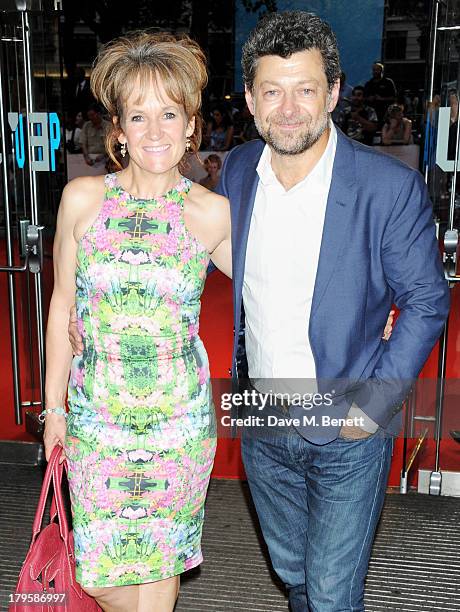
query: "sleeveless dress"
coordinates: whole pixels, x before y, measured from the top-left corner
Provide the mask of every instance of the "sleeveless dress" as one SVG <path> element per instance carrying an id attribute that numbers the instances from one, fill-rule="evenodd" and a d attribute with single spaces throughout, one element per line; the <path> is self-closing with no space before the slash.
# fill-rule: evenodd
<path id="1" fill-rule="evenodd" d="M 201 563 L 201 539 L 205 499 L 216 447 L 215 416 L 212 401 L 207 354 L 198 335 L 200 304 L 209 259 L 206 250 L 185 228 L 182 205 L 192 183 L 186 178 L 161 198 L 148 200 L 136 199 L 122 189 L 115 173 L 105 177 L 105 198 L 98 217 L 80 241 L 77 255 L 76 298 L 78 321 L 84 344 L 84 354 L 73 359 L 68 390 L 69 411 L 65 449 L 69 467 L 68 475 L 72 507 L 77 581 L 83 586 L 103 587 L 145 583 L 177 575 Z"/>

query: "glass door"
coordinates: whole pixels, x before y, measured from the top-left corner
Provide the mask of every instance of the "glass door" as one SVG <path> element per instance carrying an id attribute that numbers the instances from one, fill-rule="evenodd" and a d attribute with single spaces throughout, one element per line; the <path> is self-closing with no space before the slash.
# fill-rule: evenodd
<path id="1" fill-rule="evenodd" d="M 0 361 L 0 408 L 2 412 L 0 423 L 0 439 L 20 438 L 24 430 L 25 410 L 39 412 L 43 406 L 45 356 L 44 331 L 49 301 L 52 289 L 52 246 L 58 203 L 66 178 L 62 117 L 62 80 L 60 2 L 34 0 L 24 1 L 0 2 L 0 110 L 1 144 L 0 219 L 0 283 L 1 333 L 4 348 Z"/>
<path id="2" fill-rule="evenodd" d="M 433 0 L 431 10 L 431 29 L 430 52 L 427 73 L 423 170 L 433 204 L 443 258 L 446 278 L 451 290 L 451 313 L 440 340 L 438 356 L 433 355 L 425 367 L 408 404 L 408 410 L 406 414 L 405 465 L 411 465 L 418 451 L 418 490 L 423 493 L 460 495 L 460 417 L 458 411 L 460 392 L 458 381 L 460 377 L 460 296 L 459 292 L 460 270 L 458 266 L 458 231 L 460 223 L 460 178 L 458 174 L 460 149 L 459 109 L 460 89 L 460 0 Z M 407 489 L 407 481 L 404 483 L 405 470 L 403 465 L 402 490 Z M 407 438 L 416 443 L 410 450 Z"/>

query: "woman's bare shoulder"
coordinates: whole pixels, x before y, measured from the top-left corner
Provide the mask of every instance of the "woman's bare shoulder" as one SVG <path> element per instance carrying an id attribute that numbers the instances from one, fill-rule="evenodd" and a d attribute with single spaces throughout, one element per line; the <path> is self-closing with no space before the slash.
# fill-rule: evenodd
<path id="1" fill-rule="evenodd" d="M 66 185 L 63 191 L 59 209 L 59 217 L 63 223 L 70 223 L 76 226 L 81 222 L 85 223 L 87 218 L 91 218 L 98 209 L 103 201 L 105 190 L 104 176 L 94 176 L 90 177 L 79 177 L 72 180 Z"/>
<path id="2" fill-rule="evenodd" d="M 220 208 L 229 206 L 229 202 L 227 198 L 209 190 L 205 187 L 197 183 L 193 183 L 190 191 L 189 196 L 193 203 L 205 208 Z"/>
<path id="3" fill-rule="evenodd" d="M 100 204 L 104 196 L 105 188 L 104 176 L 89 176 L 85 177 L 79 177 L 72 180 L 66 185 L 63 191 L 60 208 L 67 209 L 73 209 L 76 213 L 90 209 Z"/>
<path id="4" fill-rule="evenodd" d="M 74 202 L 79 201 L 83 198 L 87 200 L 88 198 L 93 201 L 100 201 L 100 199 L 103 195 L 105 190 L 105 176 L 86 176 L 84 177 L 78 177 L 70 181 L 65 187 L 63 193 L 63 199 Z"/>
<path id="5" fill-rule="evenodd" d="M 192 232 L 199 237 L 203 244 L 207 245 L 208 250 L 211 254 L 218 244 L 223 240 L 229 237 L 231 225 L 229 201 L 225 197 L 210 191 L 199 184 L 193 183 L 192 187 L 189 193 L 188 202 L 191 206 L 188 206 L 187 222 Z"/>

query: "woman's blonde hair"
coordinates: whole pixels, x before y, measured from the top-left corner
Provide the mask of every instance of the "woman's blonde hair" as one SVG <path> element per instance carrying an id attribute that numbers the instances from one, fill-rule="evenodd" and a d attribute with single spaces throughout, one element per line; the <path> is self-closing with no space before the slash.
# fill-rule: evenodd
<path id="1" fill-rule="evenodd" d="M 117 124 L 113 124 L 106 137 L 106 147 L 110 157 L 119 168 L 121 165 L 115 154 L 120 132 L 120 122 L 123 117 L 123 106 L 136 84 L 140 86 L 140 99 L 144 98 L 151 84 L 160 79 L 169 98 L 183 107 L 188 121 L 195 117 L 195 128 L 190 140 L 190 153 L 197 153 L 201 142 L 202 120 L 200 111 L 202 91 L 207 83 L 206 58 L 198 44 L 186 36 L 180 37 L 165 33 L 152 33 L 145 31 L 137 31 L 115 39 L 102 47 L 94 63 L 91 78 L 91 89 L 95 97 L 106 109 L 112 118 L 117 116 Z"/>

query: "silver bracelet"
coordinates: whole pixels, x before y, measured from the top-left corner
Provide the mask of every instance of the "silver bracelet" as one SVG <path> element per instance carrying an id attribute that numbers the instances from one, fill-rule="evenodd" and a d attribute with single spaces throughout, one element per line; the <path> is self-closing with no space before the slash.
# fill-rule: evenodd
<path id="1" fill-rule="evenodd" d="M 64 407 L 60 406 L 59 407 L 53 408 L 48 408 L 42 411 L 42 413 L 38 416 L 38 420 L 42 423 L 44 423 L 47 414 L 51 414 L 53 413 L 64 416 L 66 419 L 67 417 L 67 413 Z"/>

